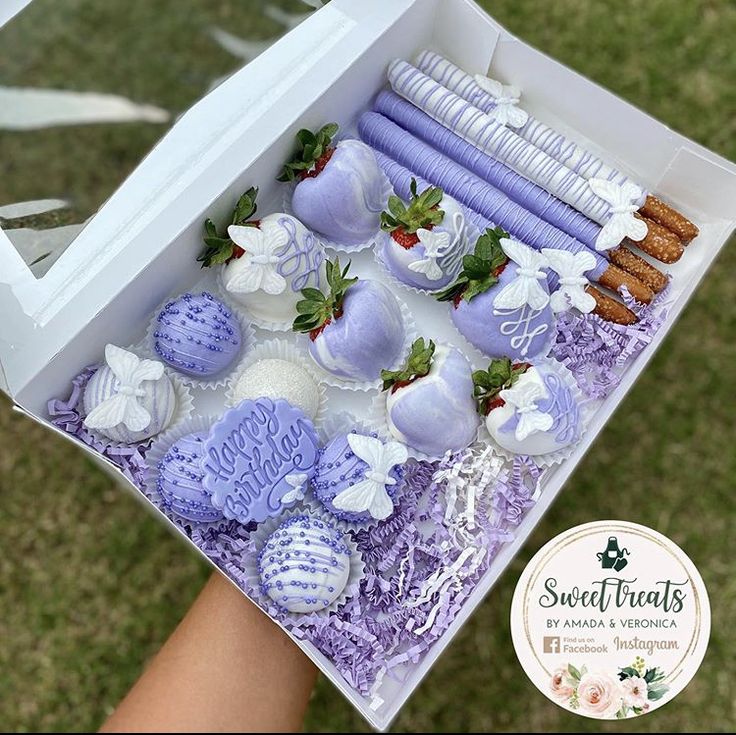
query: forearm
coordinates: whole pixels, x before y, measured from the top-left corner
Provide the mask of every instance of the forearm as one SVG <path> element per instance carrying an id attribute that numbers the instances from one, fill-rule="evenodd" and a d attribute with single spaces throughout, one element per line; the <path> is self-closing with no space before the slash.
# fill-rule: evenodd
<path id="1" fill-rule="evenodd" d="M 126 697 L 102 728 L 101 732 L 146 731 L 291 731 L 300 729 L 304 713 L 316 676 L 316 669 L 285 633 L 219 575 L 215 574 L 209 581 L 187 615 Z"/>

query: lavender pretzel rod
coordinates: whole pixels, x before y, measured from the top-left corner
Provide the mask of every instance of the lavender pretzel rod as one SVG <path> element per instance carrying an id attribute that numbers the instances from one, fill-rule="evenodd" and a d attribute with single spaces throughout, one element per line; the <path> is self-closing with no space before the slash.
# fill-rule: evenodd
<path id="1" fill-rule="evenodd" d="M 388 74 L 391 85 L 396 92 L 467 141 L 501 161 L 603 226 L 595 247 L 604 250 L 619 245 L 625 236 L 635 240 L 642 240 L 647 234 L 647 223 L 633 214 L 645 201 L 644 191 L 630 181 L 621 186 L 604 179 L 586 180 L 483 112 L 406 62 L 396 59 L 389 67 Z"/>
<path id="2" fill-rule="evenodd" d="M 464 140 L 407 101 L 392 92 L 382 91 L 376 98 L 374 109 L 497 188 L 526 209 L 576 239 L 594 249 L 596 240 L 601 230 L 600 226 L 572 207 L 555 197 L 544 189 Z"/>
<path id="3" fill-rule="evenodd" d="M 385 154 L 403 166 L 441 188 L 467 207 L 500 226 L 520 241 L 538 250 L 545 247 L 567 250 L 575 253 L 589 249 L 582 243 L 526 210 L 490 184 L 416 138 L 380 114 L 368 111 L 360 117 L 358 127 L 361 138 L 375 149 Z M 596 258 L 596 266 L 588 275 L 593 280 L 598 280 L 610 263 L 599 253 L 591 251 Z"/>
<path id="4" fill-rule="evenodd" d="M 620 171 L 606 163 L 586 149 L 516 106 L 520 92 L 514 88 L 505 86 L 496 81 L 480 75 L 473 77 L 440 55 L 430 51 L 422 51 L 417 59 L 417 67 L 426 74 L 492 117 L 507 119 L 515 116 L 518 127 L 509 121 L 521 137 L 586 179 L 596 178 L 608 180 L 620 185 L 633 181 Z M 699 234 L 699 228 L 677 211 L 651 193 L 646 193 L 640 212 L 642 216 L 668 229 L 686 245 Z M 513 106 L 513 113 L 508 106 Z"/>
<path id="5" fill-rule="evenodd" d="M 623 184 L 631 180 L 626 175 L 606 163 L 565 136 L 524 112 L 526 122 L 514 130 L 520 136 L 585 179 L 596 178 L 608 179 L 618 184 Z M 440 55 L 430 51 L 422 51 L 417 58 L 416 66 L 428 76 L 466 100 L 485 113 L 493 113 L 497 107 L 497 99 L 479 85 L 475 78 Z"/>
<path id="6" fill-rule="evenodd" d="M 379 151 L 374 151 L 380 166 L 389 178 L 397 195 L 405 199 L 410 197 L 410 185 L 412 178 L 416 179 L 419 190 L 424 189 L 431 185 L 420 177 L 415 176 L 412 172 L 403 167 Z M 631 324 L 637 321 L 635 314 L 624 305 L 591 285 L 588 285 L 585 290 L 595 298 L 596 304 L 594 312 L 607 321 L 623 324 Z M 466 207 L 463 207 L 465 214 L 476 226 L 481 231 L 494 226 L 492 222 Z M 548 273 L 547 280 L 550 292 L 555 291 L 559 283 L 559 279 L 556 273 L 550 269 Z"/>

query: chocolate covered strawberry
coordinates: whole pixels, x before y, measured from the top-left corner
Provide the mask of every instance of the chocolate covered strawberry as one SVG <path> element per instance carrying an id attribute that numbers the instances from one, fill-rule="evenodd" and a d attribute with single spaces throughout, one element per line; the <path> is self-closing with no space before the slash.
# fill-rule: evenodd
<path id="1" fill-rule="evenodd" d="M 462 266 L 462 259 L 471 247 L 470 239 L 478 232 L 468 223 L 461 206 L 438 187 L 429 187 L 418 193 L 416 180 L 412 178 L 410 186 L 410 199 L 406 203 L 396 195 L 388 198 L 388 209 L 381 214 L 381 228 L 385 234 L 377 249 L 379 258 L 392 275 L 409 286 L 426 291 L 436 291 L 445 287 L 457 276 Z"/>
<path id="2" fill-rule="evenodd" d="M 324 281 L 324 248 L 316 237 L 295 217 L 282 213 L 274 213 L 255 220 L 257 191 L 254 187 L 247 190 L 238 200 L 229 225 L 224 233 L 219 233 L 211 219 L 205 221 L 205 248 L 198 259 L 206 267 L 222 265 L 221 282 L 230 297 L 245 307 L 252 316 L 264 326 L 269 323 L 287 324 L 296 317 L 296 304 L 301 298 L 300 291 L 305 288 L 318 288 Z"/>
<path id="3" fill-rule="evenodd" d="M 291 204 L 297 217 L 310 228 L 335 243 L 348 246 L 359 245 L 369 240 L 379 231 L 380 213 L 385 205 L 391 187 L 378 164 L 371 148 L 358 140 L 343 140 L 336 144 L 332 141 L 338 131 L 338 125 L 330 122 L 315 133 L 303 128 L 297 134 L 298 149 L 293 159 L 284 165 L 278 180 L 286 182 L 297 181 Z"/>
<path id="4" fill-rule="evenodd" d="M 405 337 L 405 327 L 399 303 L 390 291 L 380 282 L 347 277 L 350 264 L 342 270 L 338 259 L 326 263 L 326 291 L 310 288 L 302 291 L 303 299 L 296 304 L 298 315 L 293 324 L 294 331 L 309 333 L 309 351 L 315 362 L 328 372 L 342 379 L 353 381 L 376 381 L 385 365 L 394 365 L 399 358 Z"/>
<path id="5" fill-rule="evenodd" d="M 440 458 L 447 450 L 456 451 L 467 447 L 475 438 L 478 426 L 478 419 L 473 398 L 473 387 L 471 367 L 466 357 L 455 347 L 443 344 L 436 345 L 433 341 L 420 338 L 414 342 L 406 362 L 400 369 L 393 371 L 384 370 L 381 375 L 386 396 L 386 412 L 388 428 L 396 439 L 425 454 Z"/>
<path id="6" fill-rule="evenodd" d="M 480 413 L 493 440 L 502 448 L 512 453 L 535 456 L 554 453 L 578 441 L 582 432 L 582 418 L 574 379 L 563 365 L 551 359 L 526 363 L 514 363 L 508 358 L 492 360 L 487 370 L 473 372 L 474 391 Z"/>
<path id="7" fill-rule="evenodd" d="M 510 239 L 501 228 L 489 229 L 477 240 L 473 254 L 464 256 L 463 269 L 454 284 L 437 296 L 438 300 L 451 302 L 451 318 L 458 331 L 481 352 L 490 357 L 508 356 L 518 361 L 546 353 L 553 337 L 554 316 L 549 304 L 550 299 L 544 256 L 520 242 Z"/>

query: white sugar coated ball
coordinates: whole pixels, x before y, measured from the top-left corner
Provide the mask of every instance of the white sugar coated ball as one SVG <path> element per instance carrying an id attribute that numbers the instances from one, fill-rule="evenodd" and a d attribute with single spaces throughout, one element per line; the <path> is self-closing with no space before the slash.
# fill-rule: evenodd
<path id="1" fill-rule="evenodd" d="M 273 358 L 258 361 L 246 368 L 238 378 L 233 391 L 234 402 L 239 403 L 244 400 L 265 397 L 276 399 L 281 398 L 303 411 L 310 419 L 314 419 L 319 408 L 320 396 L 318 385 L 313 377 L 305 368 L 291 361 Z"/>

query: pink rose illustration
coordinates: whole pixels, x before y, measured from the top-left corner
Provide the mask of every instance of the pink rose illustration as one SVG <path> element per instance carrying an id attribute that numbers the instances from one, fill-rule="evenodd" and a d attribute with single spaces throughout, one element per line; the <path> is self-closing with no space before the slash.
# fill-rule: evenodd
<path id="1" fill-rule="evenodd" d="M 550 690 L 555 698 L 562 701 L 569 699 L 574 694 L 574 687 L 569 684 L 568 670 L 564 667 L 557 668 L 552 675 L 550 683 Z"/>
<path id="2" fill-rule="evenodd" d="M 601 718 L 612 717 L 621 708 L 622 693 L 618 682 L 608 675 L 600 673 L 586 674 L 581 678 L 577 688 L 577 693 L 581 712 L 592 716 Z"/>
<path id="3" fill-rule="evenodd" d="M 647 683 L 642 677 L 630 677 L 625 679 L 621 682 L 621 686 L 624 703 L 630 707 L 642 708 L 643 709 L 647 707 Z"/>

